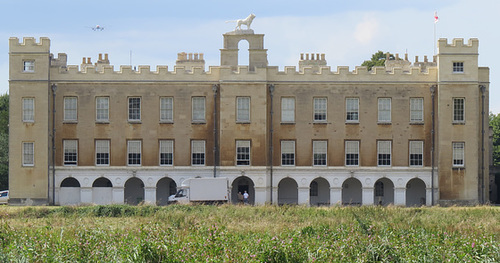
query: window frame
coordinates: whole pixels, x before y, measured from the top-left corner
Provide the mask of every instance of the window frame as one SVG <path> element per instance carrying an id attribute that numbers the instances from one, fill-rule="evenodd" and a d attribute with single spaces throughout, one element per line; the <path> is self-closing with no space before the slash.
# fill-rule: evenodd
<path id="1" fill-rule="evenodd" d="M 174 140 L 170 139 L 161 139 L 158 144 L 159 150 L 159 166 L 173 166 L 174 162 Z M 165 154 L 164 158 L 161 154 Z M 170 154 L 170 157 L 167 156 Z"/>
<path id="2" fill-rule="evenodd" d="M 424 121 L 424 98 L 420 97 L 413 97 L 411 98 L 410 99 L 410 123 L 423 123 Z"/>
<path id="3" fill-rule="evenodd" d="M 204 96 L 193 96 L 191 99 L 192 119 L 192 123 L 206 123 L 206 97 Z M 197 105 L 197 101 L 202 104 L 203 105 Z"/>
<path id="4" fill-rule="evenodd" d="M 466 108 L 465 110 L 466 105 L 465 104 L 466 102 L 464 97 L 455 97 L 451 98 L 453 99 L 452 119 L 452 123 L 456 124 L 460 124 L 465 123 L 465 114 Z M 462 101 L 461 105 L 460 104 L 457 104 L 458 101 Z M 461 106 L 461 109 L 459 108 L 457 110 L 457 106 L 460 107 Z"/>
<path id="5" fill-rule="evenodd" d="M 293 140 L 283 140 L 280 142 L 281 158 L 281 166 L 295 166 L 296 162 L 295 157 L 296 148 L 295 141 Z M 293 148 L 293 151 L 287 152 L 285 152 L 286 148 Z M 292 144 L 287 146 L 286 143 L 288 143 Z"/>
<path id="6" fill-rule="evenodd" d="M 128 104 L 128 122 L 141 122 L 141 118 L 142 98 L 138 96 L 131 96 L 130 98 L 129 96 L 127 100 Z M 138 102 L 139 103 L 135 102 L 132 100 L 138 100 Z"/>
<path id="7" fill-rule="evenodd" d="M 455 168 L 461 168 L 465 167 L 465 142 L 453 142 L 452 145 L 452 167 Z M 461 161 L 461 165 L 460 163 L 457 163 L 457 161 Z"/>
<path id="8" fill-rule="evenodd" d="M 109 122 L 109 102 L 110 98 L 107 96 L 96 96 L 95 100 L 96 106 L 96 122 L 105 123 Z M 105 101 L 107 102 L 105 103 L 100 102 L 101 99 Z M 106 107 L 101 107 L 104 106 Z"/>
<path id="9" fill-rule="evenodd" d="M 142 140 L 127 140 L 127 166 L 141 166 L 142 164 Z M 138 148 L 139 152 L 133 152 L 131 151 L 136 149 L 130 149 L 132 148 Z M 137 143 L 139 145 L 131 145 Z M 131 155 L 135 154 L 135 156 Z"/>
<path id="10" fill-rule="evenodd" d="M 360 166 L 360 154 L 359 150 L 360 146 L 360 141 L 356 140 L 346 140 L 345 143 L 345 153 L 344 155 L 345 159 L 345 163 L 344 161 L 345 166 L 351 166 L 353 167 Z M 355 148 L 356 150 L 351 152 L 350 149 L 355 149 L 351 147 L 350 146 L 349 148 L 350 144 L 355 144 Z M 355 164 L 350 164 L 351 162 L 355 162 Z M 352 157 L 347 155 L 353 155 Z"/>
<path id="11" fill-rule="evenodd" d="M 23 73 L 34 73 L 35 71 L 35 60 L 23 60 Z"/>
<path id="12" fill-rule="evenodd" d="M 383 98 L 378 98 L 378 123 L 381 124 L 391 124 L 392 120 L 392 98 L 388 98 L 387 97 Z M 388 119 L 384 119 L 384 115 L 387 114 L 388 112 Z M 382 102 L 387 101 L 388 101 L 388 105 L 383 105 L 384 103 Z"/>
<path id="13" fill-rule="evenodd" d="M 377 143 L 377 166 L 380 167 L 388 167 L 392 166 L 392 141 L 388 140 L 378 140 Z"/>
<path id="14" fill-rule="evenodd" d="M 35 148 L 34 144 L 36 143 L 32 142 L 23 142 L 22 145 L 22 166 L 25 167 L 31 167 L 35 166 L 35 152 L 34 148 Z M 27 146 L 28 146 L 31 145 L 30 149 L 30 152 L 27 152 Z M 31 162 L 26 162 L 29 161 Z"/>
<path id="15" fill-rule="evenodd" d="M 33 97 L 25 97 L 23 98 L 22 99 L 22 118 L 23 122 L 32 123 L 34 123 L 35 119 L 35 98 Z M 27 101 L 31 101 L 31 109 L 29 109 L 25 106 L 29 106 L 28 105 Z"/>
<path id="16" fill-rule="evenodd" d="M 251 110 L 250 112 L 251 106 L 251 98 L 248 96 L 239 96 L 237 97 L 236 98 L 236 122 L 239 123 L 250 123 L 251 119 Z M 247 100 L 246 104 L 243 102 Z"/>
<path id="17" fill-rule="evenodd" d="M 173 123 L 174 121 L 174 98 L 171 96 L 164 96 L 160 97 L 159 105 L 160 109 L 159 108 L 160 118 L 160 122 L 163 123 Z"/>
<path id="18" fill-rule="evenodd" d="M 236 145 L 236 166 L 250 166 L 251 164 L 251 141 L 249 140 L 236 140 L 235 147 Z M 240 152 L 240 149 L 244 149 L 247 148 L 247 152 Z M 246 145 L 243 144 L 248 144 Z"/>
<path id="19" fill-rule="evenodd" d="M 424 141 L 420 140 L 416 140 L 414 141 L 410 141 L 409 144 L 409 166 L 412 167 L 423 167 L 424 163 L 424 157 L 423 152 L 424 154 Z M 413 151 L 417 149 L 418 153 Z M 417 157 L 419 154 L 419 158 Z"/>
<path id="20" fill-rule="evenodd" d="M 108 139 L 96 139 L 95 142 L 95 165 L 98 166 L 110 166 L 110 140 Z M 102 146 L 98 145 L 99 143 L 103 143 L 106 142 L 106 144 Z M 101 154 L 105 154 L 108 156 L 104 157 L 99 156 Z M 107 162 L 105 163 L 99 163 L 103 161 L 98 161 L 100 160 L 104 160 Z M 105 149 L 107 151 L 102 151 L 101 149 Z"/>
<path id="21" fill-rule="evenodd" d="M 281 97 L 281 123 L 288 123 L 292 124 L 295 123 L 295 97 Z"/>
<path id="22" fill-rule="evenodd" d="M 191 140 L 191 165 L 194 166 L 205 166 L 206 164 L 206 144 L 205 140 Z M 195 152 L 195 150 L 199 150 L 195 147 L 199 147 L 200 150 L 202 145 L 203 151 L 202 153 L 201 151 Z M 195 163 L 195 159 L 196 161 L 197 159 L 201 160 L 197 163 Z M 195 154 L 200 154 L 200 156 L 195 156 Z M 194 145 L 196 144 L 200 143 L 199 144 L 201 145 Z"/>
<path id="23" fill-rule="evenodd" d="M 455 74 L 463 74 L 464 72 L 464 62 L 462 61 L 453 61 L 452 64 L 452 72 Z"/>
<path id="24" fill-rule="evenodd" d="M 346 115 L 345 118 L 346 123 L 359 123 L 359 98 L 351 97 L 345 99 L 346 107 L 345 106 L 346 111 Z M 349 101 L 355 101 L 355 107 L 350 106 L 350 105 Z M 353 117 L 354 116 L 356 116 L 356 119 L 349 119 Z"/>
<path id="25" fill-rule="evenodd" d="M 78 140 L 74 139 L 64 139 L 63 142 L 63 166 L 78 166 Z"/>
<path id="26" fill-rule="evenodd" d="M 63 121 L 66 122 L 77 122 L 78 120 L 78 97 L 76 96 L 65 96 L 63 99 Z"/>
<path id="27" fill-rule="evenodd" d="M 323 123 L 327 122 L 328 101 L 327 97 L 314 97 L 313 100 L 313 122 L 318 123 Z M 321 118 L 316 118 L 318 117 L 323 117 Z"/>
<path id="28" fill-rule="evenodd" d="M 313 143 L 313 158 L 312 162 L 313 166 L 321 166 L 326 167 L 328 164 L 328 141 L 326 140 L 314 140 Z M 324 151 L 321 150 L 325 149 L 324 150 Z M 324 145 L 319 145 L 322 144 Z"/>

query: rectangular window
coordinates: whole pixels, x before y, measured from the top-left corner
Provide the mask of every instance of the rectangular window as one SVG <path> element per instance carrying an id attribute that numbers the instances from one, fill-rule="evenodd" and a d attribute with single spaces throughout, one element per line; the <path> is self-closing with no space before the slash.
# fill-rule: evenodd
<path id="1" fill-rule="evenodd" d="M 409 162 L 410 166 L 419 167 L 423 166 L 423 141 L 410 141 L 409 148 Z"/>
<path id="2" fill-rule="evenodd" d="M 390 123 L 391 121 L 391 98 L 379 98 L 378 101 L 378 122 L 381 123 Z"/>
<path id="3" fill-rule="evenodd" d="M 326 166 L 327 164 L 327 141 L 313 141 L 313 165 L 316 166 Z"/>
<path id="4" fill-rule="evenodd" d="M 159 145 L 159 161 L 161 166 L 169 166 L 173 165 L 173 144 L 174 144 L 173 140 L 160 140 Z"/>
<path id="5" fill-rule="evenodd" d="M 391 141 L 378 141 L 378 145 L 377 149 L 378 155 L 378 166 L 390 166 L 391 164 Z"/>
<path id="6" fill-rule="evenodd" d="M 201 140 L 194 140 L 191 142 L 192 152 L 192 159 L 191 161 L 192 165 L 196 165 L 198 166 L 205 165 L 205 141 Z"/>
<path id="7" fill-rule="evenodd" d="M 453 62 L 453 73 L 464 73 L 464 63 L 462 62 Z"/>
<path id="8" fill-rule="evenodd" d="M 281 122 L 286 123 L 291 123 L 295 122 L 295 98 L 285 97 L 281 99 Z"/>
<path id="9" fill-rule="evenodd" d="M 205 97 L 192 97 L 192 122 L 200 122 L 204 123 L 206 121 L 205 116 Z"/>
<path id="10" fill-rule="evenodd" d="M 359 141 L 346 141 L 345 144 L 345 165 L 348 166 L 358 166 L 359 164 Z"/>
<path id="11" fill-rule="evenodd" d="M 422 122 L 424 121 L 423 109 L 423 98 L 410 98 L 410 122 Z"/>
<path id="12" fill-rule="evenodd" d="M 173 97 L 161 97 L 160 100 L 160 122 L 173 122 Z"/>
<path id="13" fill-rule="evenodd" d="M 34 142 L 23 142 L 23 166 L 34 166 Z"/>
<path id="14" fill-rule="evenodd" d="M 327 119 L 327 98 L 315 98 L 313 99 L 314 109 L 314 115 L 313 117 L 315 122 L 325 122 Z"/>
<path id="15" fill-rule="evenodd" d="M 77 97 L 64 97 L 64 121 L 77 121 Z"/>
<path id="16" fill-rule="evenodd" d="M 110 163 L 110 141 L 108 140 L 96 140 L 95 144 L 96 160 L 96 165 L 99 166 L 108 166 Z"/>
<path id="17" fill-rule="evenodd" d="M 34 100 L 36 99 L 32 98 L 23 98 L 22 109 L 23 107 L 23 122 L 34 122 Z"/>
<path id="18" fill-rule="evenodd" d="M 23 61 L 23 72 L 34 72 L 35 70 L 35 61 L 31 60 L 26 60 L 28 61 Z"/>
<path id="19" fill-rule="evenodd" d="M 139 97 L 132 97 L 128 98 L 128 120 L 131 121 L 140 121 L 141 119 L 141 98 Z"/>
<path id="20" fill-rule="evenodd" d="M 236 165 L 250 165 L 250 141 L 246 140 L 245 141 L 241 140 L 242 141 L 238 140 L 237 142 L 236 140 Z"/>
<path id="21" fill-rule="evenodd" d="M 359 98 L 346 98 L 346 122 L 359 122 Z"/>
<path id="22" fill-rule="evenodd" d="M 237 111 L 236 115 L 237 117 L 236 121 L 239 122 L 249 122 L 250 120 L 250 97 L 237 97 L 236 104 L 237 102 Z"/>
<path id="23" fill-rule="evenodd" d="M 465 98 L 453 98 L 453 122 L 457 123 L 461 123 L 465 122 Z"/>
<path id="24" fill-rule="evenodd" d="M 66 166 L 75 166 L 77 165 L 78 155 L 78 144 L 77 140 L 65 140 L 63 141 L 64 155 L 64 159 L 63 164 Z"/>
<path id="25" fill-rule="evenodd" d="M 139 140 L 132 140 L 128 141 L 127 151 L 128 155 L 128 165 L 133 166 L 137 166 L 141 165 L 141 141 Z"/>
<path id="26" fill-rule="evenodd" d="M 109 97 L 96 97 L 96 121 L 101 122 L 108 122 L 109 120 Z"/>
<path id="27" fill-rule="evenodd" d="M 284 166 L 291 166 L 295 165 L 295 141 L 281 141 L 281 164 Z"/>
<path id="28" fill-rule="evenodd" d="M 463 142 L 454 142 L 453 145 L 453 167 L 464 167 L 464 157 L 465 143 Z"/>

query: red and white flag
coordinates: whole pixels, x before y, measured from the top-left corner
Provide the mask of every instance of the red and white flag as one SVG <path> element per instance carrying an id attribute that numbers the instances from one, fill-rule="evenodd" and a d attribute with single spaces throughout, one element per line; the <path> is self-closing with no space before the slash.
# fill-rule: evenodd
<path id="1" fill-rule="evenodd" d="M 434 14 L 434 23 L 437 23 L 439 20 L 439 18 L 437 14 L 437 11 L 435 11 Z"/>

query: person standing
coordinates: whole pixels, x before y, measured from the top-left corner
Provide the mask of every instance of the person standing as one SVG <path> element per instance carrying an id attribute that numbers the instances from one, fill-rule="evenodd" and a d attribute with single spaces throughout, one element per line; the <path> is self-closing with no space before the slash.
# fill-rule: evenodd
<path id="1" fill-rule="evenodd" d="M 248 201 L 249 195 L 246 190 L 245 192 L 244 190 L 243 198 L 244 204 L 248 204 Z"/>
<path id="2" fill-rule="evenodd" d="M 244 200 L 242 193 L 240 192 L 238 192 L 238 204 L 244 203 L 243 202 L 243 198 Z"/>

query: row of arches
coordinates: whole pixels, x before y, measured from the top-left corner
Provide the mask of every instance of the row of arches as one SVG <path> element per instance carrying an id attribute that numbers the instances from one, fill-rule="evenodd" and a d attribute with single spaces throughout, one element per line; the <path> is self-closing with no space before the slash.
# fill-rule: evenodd
<path id="1" fill-rule="evenodd" d="M 325 178 L 319 177 L 311 182 L 309 186 L 309 194 L 308 203 L 313 206 L 330 205 L 331 188 L 329 183 Z M 343 182 L 341 192 L 341 201 L 343 205 L 361 205 L 363 201 L 363 190 L 361 182 L 356 178 L 349 178 Z M 288 204 L 299 204 L 299 188 L 297 182 L 292 178 L 288 177 L 283 179 L 278 183 L 277 192 L 277 201 L 279 205 Z M 132 177 L 125 182 L 123 194 L 123 200 L 125 204 L 135 205 L 139 204 L 145 200 L 145 193 L 144 184 L 142 180 L 136 177 Z M 78 180 L 72 177 L 67 177 L 61 183 L 59 193 L 59 203 L 63 205 L 68 204 L 76 204 L 81 203 L 80 192 L 80 184 Z M 389 178 L 381 178 L 373 184 L 373 203 L 379 205 L 386 205 L 394 203 L 394 184 Z M 407 206 L 418 206 L 426 204 L 426 185 L 420 178 L 413 178 L 407 183 L 405 193 Z M 108 204 L 113 202 L 113 184 L 108 178 L 100 177 L 93 182 L 92 187 L 92 203 L 99 204 Z M 238 193 L 249 192 L 249 204 L 255 204 L 255 186 L 253 180 L 245 176 L 241 176 L 232 181 L 231 196 L 232 203 L 238 203 Z M 176 193 L 177 185 L 173 179 L 166 177 L 159 180 L 156 186 L 156 196 L 155 200 L 157 205 L 166 205 L 168 202 L 168 197 Z"/>

